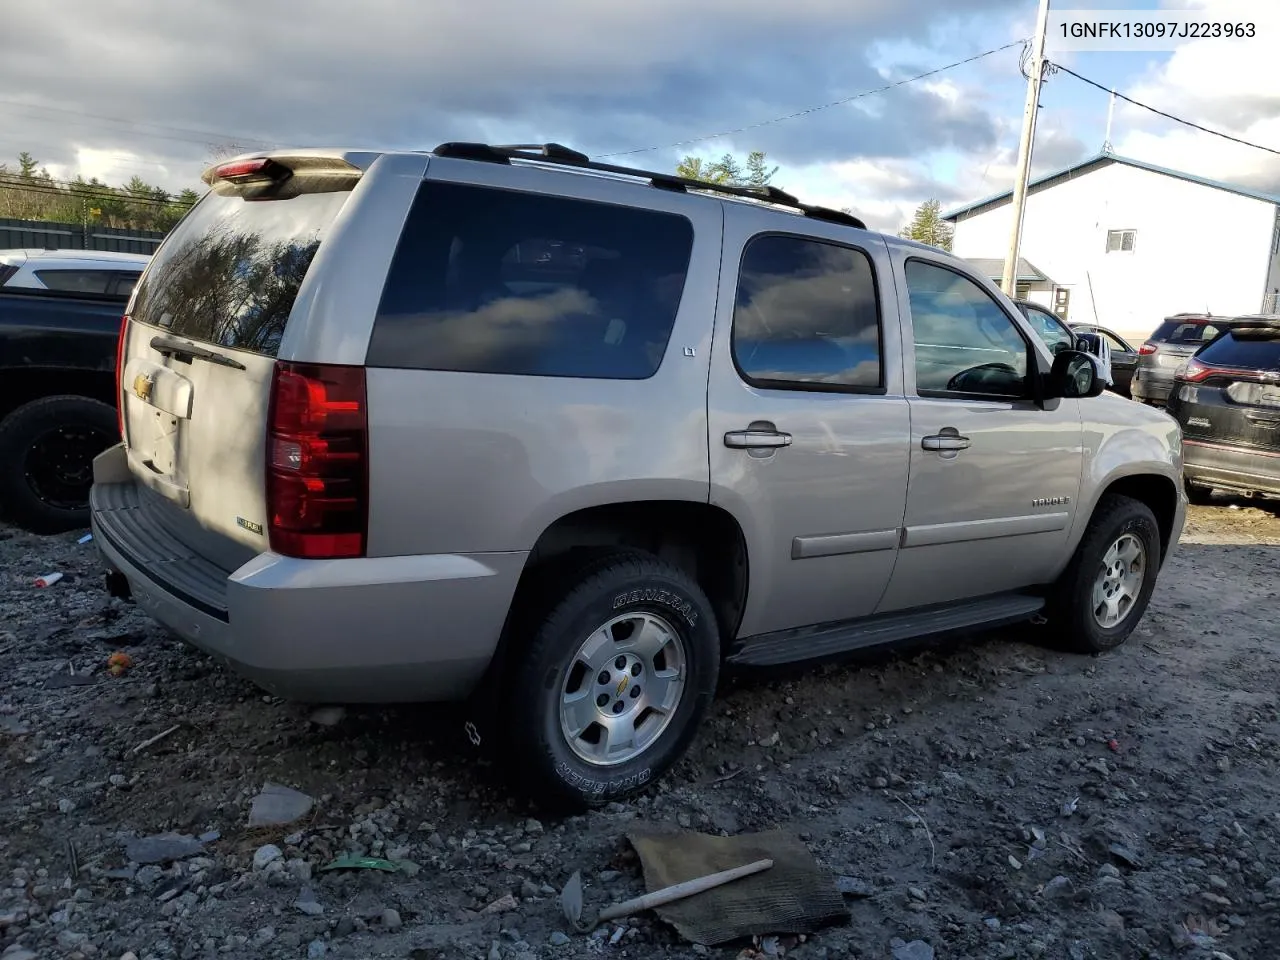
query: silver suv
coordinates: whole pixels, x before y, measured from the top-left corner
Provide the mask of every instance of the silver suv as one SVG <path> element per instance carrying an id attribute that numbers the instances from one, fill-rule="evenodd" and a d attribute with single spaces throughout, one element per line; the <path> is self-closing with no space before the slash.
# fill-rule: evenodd
<path id="1" fill-rule="evenodd" d="M 130 304 L 119 364 L 124 441 L 96 461 L 92 524 L 112 589 L 268 690 L 297 700 L 365 702 L 475 698 L 520 787 L 550 805 L 603 802 L 641 790 L 683 754 L 712 698 L 722 665 L 763 667 L 832 657 L 871 645 L 1040 618 L 1078 650 L 1112 649 L 1134 630 L 1184 518 L 1179 429 L 1166 415 L 1100 392 L 1095 359 L 1068 349 L 1052 357 L 1017 309 L 977 272 L 940 250 L 869 231 L 853 216 L 803 204 L 783 192 L 720 187 L 596 163 L 568 149 L 446 144 L 429 153 L 283 152 L 224 163 L 205 174 L 211 190 L 162 244 Z"/>

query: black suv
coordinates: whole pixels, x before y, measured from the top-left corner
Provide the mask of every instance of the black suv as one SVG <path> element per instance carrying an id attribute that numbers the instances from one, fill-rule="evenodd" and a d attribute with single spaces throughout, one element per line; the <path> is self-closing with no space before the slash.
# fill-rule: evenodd
<path id="1" fill-rule="evenodd" d="M 1237 317 L 1228 328 L 1194 354 L 1176 373 L 1166 410 L 1179 422 L 1183 432 L 1184 477 L 1189 501 L 1204 504 L 1212 487 L 1251 495 L 1256 493 L 1280 497 L 1280 316 Z"/>

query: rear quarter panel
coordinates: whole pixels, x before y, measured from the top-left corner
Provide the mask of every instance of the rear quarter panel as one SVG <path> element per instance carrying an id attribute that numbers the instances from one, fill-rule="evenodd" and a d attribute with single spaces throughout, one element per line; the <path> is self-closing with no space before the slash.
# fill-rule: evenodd
<path id="1" fill-rule="evenodd" d="M 688 274 L 672 334 L 657 373 L 647 380 L 605 380 L 375 368 L 367 370 L 371 449 L 369 543 L 373 555 L 528 551 L 554 520 L 580 509 L 603 504 L 654 499 L 707 502 L 709 489 L 706 408 L 708 362 L 716 300 L 723 217 L 719 201 L 662 192 L 649 186 L 593 177 L 432 157 L 428 176 L 453 182 L 537 192 L 679 213 L 694 225 L 694 242 Z"/>

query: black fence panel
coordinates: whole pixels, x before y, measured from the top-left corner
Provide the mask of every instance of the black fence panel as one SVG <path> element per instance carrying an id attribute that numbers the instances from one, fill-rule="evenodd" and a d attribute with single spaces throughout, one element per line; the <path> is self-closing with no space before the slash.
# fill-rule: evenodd
<path id="1" fill-rule="evenodd" d="M 154 253 L 164 236 L 164 232 L 118 228 L 109 228 L 100 226 L 0 218 L 0 250 L 21 248 L 34 249 L 79 249 L 146 254 Z"/>

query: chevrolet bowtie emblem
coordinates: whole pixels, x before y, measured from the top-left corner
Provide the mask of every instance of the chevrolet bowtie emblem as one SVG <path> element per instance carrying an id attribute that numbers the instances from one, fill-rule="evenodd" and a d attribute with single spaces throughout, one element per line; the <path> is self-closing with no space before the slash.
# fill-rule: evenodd
<path id="1" fill-rule="evenodd" d="M 133 391 L 138 398 L 145 401 L 149 400 L 154 384 L 153 379 L 145 374 L 139 374 L 134 378 L 133 385 Z"/>
<path id="2" fill-rule="evenodd" d="M 616 696 L 621 696 L 628 687 L 630 678 L 624 674 L 621 678 L 617 685 L 616 692 Z"/>

